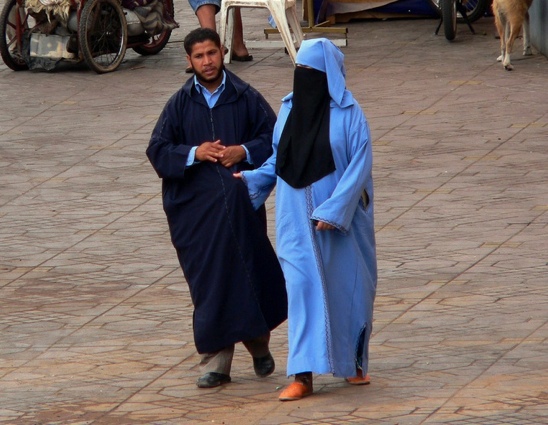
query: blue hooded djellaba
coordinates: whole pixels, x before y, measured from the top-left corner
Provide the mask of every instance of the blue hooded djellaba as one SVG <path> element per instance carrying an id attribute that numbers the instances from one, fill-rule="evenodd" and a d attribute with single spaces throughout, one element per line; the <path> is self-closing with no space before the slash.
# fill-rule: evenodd
<path id="1" fill-rule="evenodd" d="M 369 343 L 372 330 L 373 308 L 377 282 L 377 272 L 373 206 L 372 147 L 369 126 L 360 106 L 346 87 L 343 53 L 332 43 L 325 38 L 304 41 L 297 55 L 297 66 L 315 69 L 326 74 L 329 94 L 327 113 L 329 123 L 327 150 L 331 149 L 333 167 L 321 178 L 303 187 L 294 187 L 280 177 L 277 161 L 282 134 L 293 104 L 293 92 L 283 99 L 273 137 L 273 154 L 259 169 L 240 173 L 255 207 L 260 207 L 276 186 L 276 229 L 277 253 L 284 272 L 289 303 L 288 324 L 289 349 L 287 371 L 288 376 L 305 372 L 324 374 L 330 373 L 337 377 L 354 377 L 358 369 L 368 373 Z M 319 231 L 314 227 L 318 221 L 330 224 L 334 230 Z"/>
<path id="2" fill-rule="evenodd" d="M 287 299 L 282 271 L 266 231 L 266 213 L 264 208 L 254 210 L 243 182 L 233 178 L 232 174 L 237 171 L 253 169 L 261 165 L 272 152 L 271 139 L 276 116 L 266 101 L 256 90 L 226 69 L 225 88 L 215 106 L 210 109 L 202 95 L 197 92 L 192 78 L 168 101 L 153 131 L 147 151 L 147 155 L 162 182 L 162 198 L 172 240 L 189 287 L 194 307 L 193 326 L 195 343 L 198 353 L 213 353 L 237 342 L 250 340 L 264 335 L 284 321 L 287 316 Z M 205 141 L 219 140 L 225 145 L 243 144 L 249 153 L 253 164 L 243 161 L 229 168 L 217 163 L 206 161 L 186 166 L 191 148 Z"/>

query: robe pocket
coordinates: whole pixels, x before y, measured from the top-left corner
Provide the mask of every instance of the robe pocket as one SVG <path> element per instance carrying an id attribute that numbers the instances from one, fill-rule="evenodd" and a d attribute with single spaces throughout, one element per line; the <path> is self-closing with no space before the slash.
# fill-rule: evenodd
<path id="1" fill-rule="evenodd" d="M 366 190 L 363 190 L 360 199 L 359 204 L 366 212 L 370 204 L 370 198 Z"/>

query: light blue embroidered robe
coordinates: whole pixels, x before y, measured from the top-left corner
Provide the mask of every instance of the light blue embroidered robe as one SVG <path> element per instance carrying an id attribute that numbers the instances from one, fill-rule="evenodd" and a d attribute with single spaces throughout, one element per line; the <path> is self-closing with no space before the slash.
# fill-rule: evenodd
<path id="1" fill-rule="evenodd" d="M 278 143 L 291 107 L 291 94 L 284 98 L 274 132 L 273 154 L 260 169 L 242 172 L 255 208 L 262 205 L 276 184 L 276 237 L 277 253 L 285 276 L 289 302 L 288 325 L 289 349 L 287 375 L 309 371 L 320 374 L 331 373 L 339 377 L 355 377 L 357 365 L 366 373 L 368 369 L 368 348 L 372 327 L 373 308 L 377 278 L 373 207 L 372 150 L 369 127 L 362 110 L 349 91 L 345 90 L 340 107 L 332 100 L 330 111 L 330 142 L 337 170 L 305 188 L 295 189 L 276 176 L 275 166 Z M 319 220 L 332 224 L 336 230 L 318 232 L 314 229 L 313 220 Z"/>

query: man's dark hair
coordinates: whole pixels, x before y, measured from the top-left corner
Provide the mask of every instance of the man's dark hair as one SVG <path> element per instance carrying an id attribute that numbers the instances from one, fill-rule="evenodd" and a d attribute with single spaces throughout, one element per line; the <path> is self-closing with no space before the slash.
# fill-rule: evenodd
<path id="1" fill-rule="evenodd" d="M 208 41 L 212 41 L 220 50 L 221 46 L 220 38 L 217 32 L 211 29 L 207 28 L 198 28 L 188 33 L 184 40 L 184 48 L 187 54 L 190 55 L 192 51 L 193 46 L 197 43 Z"/>

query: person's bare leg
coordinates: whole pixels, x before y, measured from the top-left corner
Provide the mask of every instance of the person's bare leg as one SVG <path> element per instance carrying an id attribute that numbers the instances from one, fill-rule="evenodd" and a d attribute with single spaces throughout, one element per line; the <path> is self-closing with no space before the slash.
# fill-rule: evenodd
<path id="1" fill-rule="evenodd" d="M 234 8 L 234 30 L 232 47 L 233 53 L 238 56 L 244 56 L 248 55 L 248 51 L 244 43 L 243 34 L 243 26 L 240 8 Z M 215 15 L 216 9 L 214 5 L 207 4 L 197 8 L 196 15 L 202 28 L 208 28 L 216 30 L 216 24 Z"/>
<path id="2" fill-rule="evenodd" d="M 205 28 L 216 30 L 216 26 L 215 15 L 216 10 L 215 5 L 210 4 L 206 4 L 199 7 L 196 11 L 196 15 L 199 21 L 200 27 Z"/>
<path id="3" fill-rule="evenodd" d="M 239 56 L 247 56 L 249 53 L 244 43 L 243 32 L 243 26 L 240 8 L 235 8 L 234 15 L 234 27 L 233 42 L 232 46 L 233 54 Z"/>

